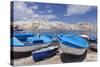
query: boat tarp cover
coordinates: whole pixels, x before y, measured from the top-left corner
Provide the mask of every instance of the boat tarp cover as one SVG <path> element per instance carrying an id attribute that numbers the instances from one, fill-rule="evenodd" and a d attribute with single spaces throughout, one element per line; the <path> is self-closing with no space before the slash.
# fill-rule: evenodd
<path id="1" fill-rule="evenodd" d="M 12 40 L 13 43 L 10 45 L 17 46 L 23 46 L 25 44 L 20 41 L 15 37 L 13 37 Z"/>
<path id="2" fill-rule="evenodd" d="M 88 46 L 88 44 L 85 40 L 78 36 L 75 36 L 71 35 L 73 36 L 69 35 L 58 35 L 58 36 L 60 39 L 60 41 L 70 43 L 76 46 L 83 47 L 83 48 L 87 48 Z M 66 43 L 66 45 L 67 45 L 67 44 Z"/>

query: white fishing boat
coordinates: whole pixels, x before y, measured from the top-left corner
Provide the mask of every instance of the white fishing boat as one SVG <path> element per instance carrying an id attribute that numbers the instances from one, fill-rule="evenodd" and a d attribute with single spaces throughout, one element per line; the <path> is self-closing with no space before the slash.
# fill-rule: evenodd
<path id="1" fill-rule="evenodd" d="M 57 35 L 58 39 L 60 43 L 61 49 L 63 52 L 64 53 L 66 53 L 76 55 L 80 55 L 84 54 L 84 53 L 87 49 L 88 48 L 88 44 L 87 41 L 86 41 L 82 38 L 79 36 L 75 34 L 76 35 L 72 34 L 60 34 L 62 35 Z"/>
<path id="2" fill-rule="evenodd" d="M 89 40 L 89 36 L 84 34 L 80 35 L 80 37 L 81 37 L 88 41 Z"/>
<path id="3" fill-rule="evenodd" d="M 26 42 L 22 42 L 15 37 L 12 38 L 11 43 L 11 53 L 12 51 L 15 58 L 16 56 L 19 57 L 28 56 L 31 55 L 31 52 L 42 48 L 50 46 L 52 42 L 52 39 L 49 38 L 44 36 L 39 36 L 41 37 L 28 37 Z M 24 55 L 24 54 L 25 54 L 26 55 Z M 22 55 L 23 55 L 23 56 L 22 56 Z"/>

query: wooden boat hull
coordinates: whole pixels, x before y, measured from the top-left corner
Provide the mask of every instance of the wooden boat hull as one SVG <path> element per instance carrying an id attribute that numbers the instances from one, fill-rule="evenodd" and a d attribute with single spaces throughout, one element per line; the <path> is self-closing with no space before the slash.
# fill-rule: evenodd
<path id="1" fill-rule="evenodd" d="M 32 55 L 33 61 L 36 61 L 34 62 L 40 61 L 46 58 L 52 57 L 53 56 L 57 53 L 58 47 L 57 45 L 57 47 L 53 46 L 56 47 L 50 50 L 43 51 L 34 53 L 33 51 Z M 45 49 L 45 48 L 44 47 L 44 49 Z"/>
<path id="2" fill-rule="evenodd" d="M 34 51 L 42 48 L 47 47 L 51 44 L 49 42 L 48 44 L 36 45 L 30 46 L 18 47 L 11 47 L 11 59 L 16 59 L 26 57 L 31 56 L 32 51 Z"/>
<path id="3" fill-rule="evenodd" d="M 97 52 L 97 44 L 92 43 L 89 45 L 89 49 L 94 51 Z"/>
<path id="4" fill-rule="evenodd" d="M 87 53 L 87 49 L 83 54 L 79 55 L 72 54 L 68 53 L 62 53 L 60 59 L 61 57 L 61 61 L 64 63 L 69 63 L 76 62 L 80 62 L 84 61 L 85 57 L 86 59 Z"/>
<path id="5" fill-rule="evenodd" d="M 89 39 L 89 43 L 97 43 L 97 40 L 93 40 Z"/>
<path id="6" fill-rule="evenodd" d="M 61 43 L 60 45 L 61 47 L 61 51 L 63 51 L 63 53 L 67 53 L 76 55 L 80 55 L 84 54 L 84 52 L 88 49 L 84 48 L 75 48 L 67 46 Z"/>
<path id="7" fill-rule="evenodd" d="M 14 59 L 18 59 L 31 56 L 32 51 L 22 52 L 15 52 L 11 51 L 10 55 L 11 53 L 10 57 L 11 56 L 10 58 L 13 60 Z"/>
<path id="8" fill-rule="evenodd" d="M 88 42 L 82 38 L 78 35 L 74 34 L 60 34 L 59 36 L 58 34 L 58 39 L 60 43 L 61 49 L 61 50 L 63 53 L 67 53 L 75 55 L 80 55 L 85 54 L 83 53 L 87 50 L 88 46 Z"/>
<path id="9" fill-rule="evenodd" d="M 37 45 L 39 44 L 35 45 L 27 46 L 15 47 L 13 45 L 13 47 L 12 51 L 15 52 L 25 52 L 32 51 L 45 47 L 49 46 L 51 43 L 45 43 L 47 44 L 43 44 Z"/>

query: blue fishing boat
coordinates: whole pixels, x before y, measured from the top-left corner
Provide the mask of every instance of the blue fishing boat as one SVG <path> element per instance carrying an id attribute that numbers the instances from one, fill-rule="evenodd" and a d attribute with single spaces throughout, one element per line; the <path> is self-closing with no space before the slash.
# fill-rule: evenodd
<path id="1" fill-rule="evenodd" d="M 11 50 L 15 55 L 18 56 L 18 55 L 21 56 L 21 54 L 25 53 L 26 56 L 28 54 L 28 55 L 31 55 L 31 52 L 43 48 L 43 47 L 47 47 L 51 45 L 52 42 L 52 39 L 50 39 L 49 37 L 46 37 L 46 36 L 33 36 L 33 37 L 27 37 L 26 40 L 22 41 L 16 37 L 11 38 L 11 47 L 12 49 Z M 20 55 L 19 55 L 20 54 Z"/>
<path id="2" fill-rule="evenodd" d="M 21 41 L 23 42 L 27 40 L 27 37 L 32 37 L 37 35 L 31 32 L 21 31 L 17 31 L 13 33 L 13 36 L 17 38 Z"/>
<path id="3" fill-rule="evenodd" d="M 49 38 L 45 36 L 39 36 L 41 37 L 35 36 L 33 37 L 27 37 L 27 40 L 23 42 L 18 39 L 19 38 L 13 37 L 12 40 L 12 44 L 11 44 L 14 48 L 14 50 L 12 51 L 22 52 L 35 50 L 40 48 L 45 47 L 51 45 L 52 39 Z"/>
<path id="4" fill-rule="evenodd" d="M 27 40 L 27 42 L 32 43 L 36 46 L 33 48 L 33 49 L 37 47 L 45 47 L 50 46 L 53 41 L 53 39 L 48 37 L 44 35 L 39 35 L 32 37 L 28 37 Z"/>
<path id="5" fill-rule="evenodd" d="M 96 52 L 97 52 L 97 35 L 93 33 L 92 33 L 90 34 L 89 35 L 89 46 L 90 50 L 92 50 Z"/>
<path id="6" fill-rule="evenodd" d="M 88 42 L 84 39 L 77 35 L 72 33 L 67 33 L 69 34 L 58 34 L 57 36 L 59 43 L 60 41 L 61 51 L 62 49 L 63 53 L 66 53 L 76 55 L 80 55 L 84 54 L 85 50 L 86 51 L 88 47 Z"/>
<path id="7" fill-rule="evenodd" d="M 47 58 L 54 56 L 56 54 L 59 47 L 60 46 L 52 46 L 45 48 L 35 51 L 32 52 L 32 55 L 33 61 L 38 62 L 36 61 L 40 61 Z"/>
<path id="8" fill-rule="evenodd" d="M 92 43 L 97 43 L 97 36 L 95 35 L 89 35 L 89 42 Z"/>
<path id="9" fill-rule="evenodd" d="M 28 45 L 24 43 L 19 40 L 15 37 L 12 37 L 11 40 L 11 59 L 16 59 L 30 56 L 33 49 L 32 50 L 32 46 L 25 46 Z M 30 50 L 30 48 L 31 48 L 31 49 Z"/>

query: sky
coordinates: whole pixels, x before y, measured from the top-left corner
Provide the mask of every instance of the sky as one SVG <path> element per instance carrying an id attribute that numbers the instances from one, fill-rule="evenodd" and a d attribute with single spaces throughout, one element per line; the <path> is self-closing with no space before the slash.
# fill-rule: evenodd
<path id="1" fill-rule="evenodd" d="M 96 6 L 82 5 L 65 4 L 47 3 L 31 2 L 19 1 L 13 1 L 15 2 L 11 2 L 11 20 L 16 21 L 24 20 L 37 19 L 37 18 L 44 19 L 51 21 L 61 21 L 65 23 L 76 23 L 83 22 L 87 22 L 95 24 L 97 23 L 97 8 Z"/>

